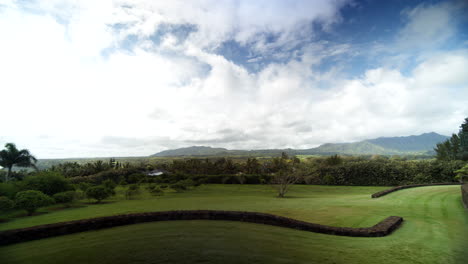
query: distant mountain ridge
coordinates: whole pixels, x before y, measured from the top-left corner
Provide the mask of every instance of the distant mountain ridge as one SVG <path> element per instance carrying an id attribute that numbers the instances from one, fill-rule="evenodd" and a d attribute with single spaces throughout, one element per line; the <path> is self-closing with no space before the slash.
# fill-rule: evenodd
<path id="1" fill-rule="evenodd" d="M 286 152 L 293 155 L 334 154 L 365 155 L 379 154 L 377 155 L 393 155 L 416 154 L 426 154 L 432 151 L 436 144 L 444 141 L 450 137 L 441 135 L 434 132 L 417 135 L 394 137 L 382 137 L 350 143 L 327 143 L 315 148 L 307 149 L 274 149 L 252 150 L 231 150 L 224 148 L 215 148 L 204 146 L 195 146 L 163 151 L 150 156 L 155 157 L 194 156 L 218 156 L 241 155 L 252 156 L 275 155 L 282 152 Z"/>

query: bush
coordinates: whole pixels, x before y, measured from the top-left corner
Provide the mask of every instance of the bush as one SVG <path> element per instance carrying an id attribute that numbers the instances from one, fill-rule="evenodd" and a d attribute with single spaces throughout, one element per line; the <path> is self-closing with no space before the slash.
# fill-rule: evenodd
<path id="1" fill-rule="evenodd" d="M 170 189 L 171 188 L 177 192 L 181 192 L 187 190 L 187 185 L 182 181 L 180 181 L 176 183 L 170 185 Z"/>
<path id="2" fill-rule="evenodd" d="M 91 198 L 96 200 L 96 203 L 100 203 L 103 200 L 111 196 L 111 191 L 104 186 L 95 186 L 87 189 L 86 193 L 86 197 Z"/>
<path id="3" fill-rule="evenodd" d="M 134 173 L 128 176 L 128 183 L 137 183 L 141 182 L 145 179 L 146 175 L 142 173 Z"/>
<path id="4" fill-rule="evenodd" d="M 13 199 L 18 191 L 19 191 L 17 186 L 15 184 L 11 183 L 0 183 L 0 196 L 3 196 Z"/>
<path id="5" fill-rule="evenodd" d="M 140 194 L 140 186 L 137 184 L 132 184 L 128 186 L 128 188 L 125 193 L 125 197 L 127 200 L 134 199 Z"/>
<path id="6" fill-rule="evenodd" d="M 3 196 L 0 196 L 0 211 L 6 211 L 12 209 L 14 206 L 14 202 L 7 197 Z"/>
<path id="7" fill-rule="evenodd" d="M 90 188 L 92 185 L 90 183 L 82 182 L 76 185 L 79 187 L 77 188 L 84 192 L 86 192 L 88 188 Z"/>
<path id="8" fill-rule="evenodd" d="M 40 191 L 48 195 L 53 195 L 53 194 L 70 190 L 74 190 L 72 186 L 67 179 L 63 177 L 60 173 L 54 172 L 49 172 L 45 171 L 43 172 L 39 172 L 32 176 L 27 177 L 22 183 L 22 190 L 35 190 Z"/>
<path id="9" fill-rule="evenodd" d="M 164 189 L 168 188 L 168 185 L 166 184 L 162 184 L 164 185 L 160 185 L 160 188 Z"/>
<path id="10" fill-rule="evenodd" d="M 164 195 L 164 192 L 161 188 L 157 187 L 156 188 L 149 190 L 150 194 L 154 196 L 160 196 Z"/>
<path id="11" fill-rule="evenodd" d="M 122 179 L 118 182 L 120 183 L 118 184 L 123 186 L 128 184 L 126 180 L 124 179 Z"/>
<path id="12" fill-rule="evenodd" d="M 53 197 L 56 203 L 58 203 L 65 204 L 68 208 L 72 202 L 76 199 L 76 192 L 74 191 L 67 191 L 65 192 L 57 193 L 53 195 Z"/>
<path id="13" fill-rule="evenodd" d="M 17 193 L 15 199 L 15 203 L 18 208 L 26 210 L 28 213 L 28 215 L 32 215 L 32 213 L 36 211 L 37 208 L 49 205 L 54 203 L 53 199 L 49 196 L 40 191 L 34 190 L 28 190 L 26 191 L 22 191 Z"/>
<path id="14" fill-rule="evenodd" d="M 114 181 L 110 180 L 105 180 L 102 185 L 108 189 L 111 194 L 111 195 L 115 195 L 116 194 L 115 189 L 117 185 Z"/>

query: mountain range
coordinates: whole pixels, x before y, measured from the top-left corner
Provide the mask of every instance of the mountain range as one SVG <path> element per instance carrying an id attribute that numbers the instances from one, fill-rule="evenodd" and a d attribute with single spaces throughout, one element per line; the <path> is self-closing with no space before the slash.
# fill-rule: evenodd
<path id="1" fill-rule="evenodd" d="M 165 157 L 188 156 L 273 156 L 283 152 L 293 155 L 326 155 L 335 154 L 358 155 L 371 155 L 375 154 L 382 155 L 400 155 L 415 154 L 430 155 L 435 154 L 433 150 L 436 144 L 444 141 L 450 137 L 442 135 L 434 132 L 418 135 L 395 137 L 382 137 L 349 143 L 326 143 L 315 148 L 305 149 L 271 149 L 249 150 L 231 150 L 224 148 L 214 148 L 207 146 L 194 146 L 162 151 L 158 153 L 151 155 L 151 157 Z"/>

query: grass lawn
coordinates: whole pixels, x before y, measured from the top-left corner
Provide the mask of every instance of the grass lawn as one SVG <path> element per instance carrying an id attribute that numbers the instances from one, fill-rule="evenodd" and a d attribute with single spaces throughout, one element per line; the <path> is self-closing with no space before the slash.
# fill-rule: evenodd
<path id="1" fill-rule="evenodd" d="M 205 185 L 184 193 L 169 193 L 156 198 L 145 195 L 139 200 L 122 200 L 120 195 L 104 204 L 54 211 L 54 207 L 44 210 L 49 212 L 38 216 L 17 218 L 8 222 L 0 223 L 0 230 L 10 229 L 42 224 L 123 213 L 181 209 L 211 209 L 256 211 L 277 214 L 311 222 L 337 226 L 364 227 L 370 226 L 391 215 L 403 216 L 405 220 L 403 226 L 390 236 L 379 238 L 357 238 L 326 235 L 256 224 L 219 221 L 184 221 L 149 223 L 88 232 L 0 247 L 0 263 L 221 263 L 417 263 L 466 263 L 468 239 L 468 212 L 461 206 L 460 186 L 435 186 L 402 190 L 377 199 L 371 199 L 370 194 L 386 188 L 379 187 L 293 186 L 288 198 L 283 199 L 275 198 L 270 186 L 254 185 Z"/>

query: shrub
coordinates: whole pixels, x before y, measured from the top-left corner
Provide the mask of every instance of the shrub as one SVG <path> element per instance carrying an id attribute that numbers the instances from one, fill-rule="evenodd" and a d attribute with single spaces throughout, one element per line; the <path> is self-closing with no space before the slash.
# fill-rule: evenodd
<path id="1" fill-rule="evenodd" d="M 177 192 L 181 192 L 187 190 L 188 188 L 187 184 L 182 181 L 180 181 L 170 185 L 171 188 Z"/>
<path id="2" fill-rule="evenodd" d="M 121 179 L 119 182 L 119 185 L 123 185 L 121 186 L 126 185 L 128 184 L 126 180 L 125 179 Z"/>
<path id="3" fill-rule="evenodd" d="M 14 206 L 14 202 L 7 197 L 3 196 L 0 196 L 0 211 L 6 211 L 12 209 Z"/>
<path id="4" fill-rule="evenodd" d="M 162 184 L 164 185 L 160 185 L 160 188 L 164 189 L 168 188 L 168 185 L 166 184 Z"/>
<path id="5" fill-rule="evenodd" d="M 4 196 L 10 198 L 10 199 L 14 198 L 16 193 L 18 192 L 18 188 L 15 184 L 11 183 L 0 183 L 0 196 Z"/>
<path id="6" fill-rule="evenodd" d="M 158 187 L 157 186 L 156 184 L 150 184 L 145 188 L 149 191 L 153 190 Z"/>
<path id="7" fill-rule="evenodd" d="M 138 183 L 144 180 L 146 176 L 145 174 L 139 173 L 135 173 L 131 174 L 128 178 L 128 182 L 131 183 Z"/>
<path id="8" fill-rule="evenodd" d="M 52 195 L 56 193 L 67 191 L 73 189 L 72 185 L 59 173 L 50 171 L 43 171 L 45 172 L 40 172 L 28 177 L 23 181 L 22 186 L 22 190 L 35 190 L 40 191 L 48 195 Z"/>
<path id="9" fill-rule="evenodd" d="M 95 186 L 87 189 L 86 193 L 86 197 L 91 198 L 96 200 L 96 203 L 100 203 L 103 200 L 111 196 L 111 192 L 104 186 Z"/>
<path id="10" fill-rule="evenodd" d="M 152 189 L 149 191 L 151 195 L 156 196 L 160 196 L 164 195 L 164 191 L 160 188 L 158 187 L 154 187 L 156 188 Z"/>
<path id="11" fill-rule="evenodd" d="M 128 186 L 128 188 L 125 192 L 125 198 L 128 200 L 136 198 L 140 193 L 140 186 L 137 184 L 132 184 Z"/>
<path id="12" fill-rule="evenodd" d="M 90 183 L 82 182 L 77 185 L 79 187 L 77 188 L 84 192 L 86 192 L 88 188 L 90 188 L 92 185 Z"/>
<path id="13" fill-rule="evenodd" d="M 26 191 L 22 191 L 17 193 L 15 199 L 15 203 L 18 208 L 26 210 L 28 213 L 28 215 L 32 215 L 32 213 L 36 211 L 37 208 L 49 205 L 54 203 L 53 199 L 49 196 L 40 191 L 34 190 L 28 190 Z"/>
<path id="14" fill-rule="evenodd" d="M 117 185 L 114 181 L 110 180 L 105 180 L 102 185 L 108 189 L 111 194 L 111 195 L 115 195 L 115 189 Z"/>
<path id="15" fill-rule="evenodd" d="M 65 204 L 65 206 L 69 207 L 72 202 L 76 199 L 76 194 L 78 194 L 74 191 L 67 191 L 65 192 L 57 193 L 53 195 L 53 197 L 56 203 L 60 203 Z"/>

